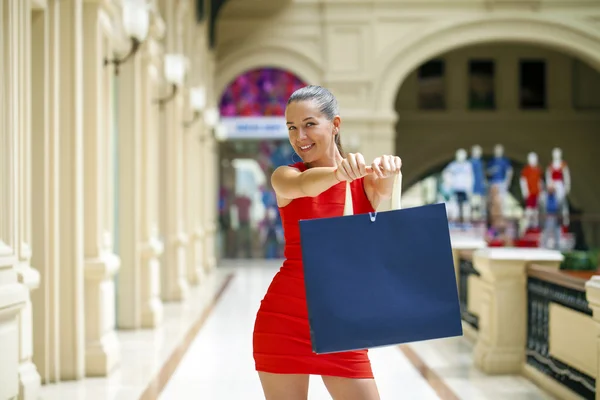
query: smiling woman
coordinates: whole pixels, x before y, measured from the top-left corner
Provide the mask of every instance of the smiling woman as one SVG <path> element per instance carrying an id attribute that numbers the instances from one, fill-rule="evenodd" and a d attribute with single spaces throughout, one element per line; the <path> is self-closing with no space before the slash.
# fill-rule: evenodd
<path id="1" fill-rule="evenodd" d="M 320 375 L 333 398 L 369 400 L 379 399 L 378 389 L 375 383 L 367 350 L 317 355 L 312 350 L 305 291 L 299 227 L 299 220 L 342 216 L 347 183 L 351 188 L 354 213 L 373 213 L 380 200 L 390 192 L 395 175 L 400 171 L 401 163 L 398 157 L 386 156 L 378 157 L 368 166 L 361 154 L 344 154 L 340 138 L 341 120 L 336 99 L 327 89 L 317 86 L 308 86 L 295 91 L 288 100 L 285 115 L 290 144 L 303 160 L 301 162 L 277 168 L 271 178 L 282 218 L 285 241 L 285 261 L 270 286 L 257 314 L 253 338 L 255 364 L 267 399 L 307 399 L 309 375 Z"/>

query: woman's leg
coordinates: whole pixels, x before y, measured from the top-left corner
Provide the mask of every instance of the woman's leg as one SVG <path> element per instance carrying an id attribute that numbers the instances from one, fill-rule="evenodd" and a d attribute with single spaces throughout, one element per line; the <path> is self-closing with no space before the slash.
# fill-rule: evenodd
<path id="1" fill-rule="evenodd" d="M 376 383 L 374 379 L 355 379 L 327 376 L 323 376 L 322 379 L 333 400 L 380 400 L 380 398 Z"/>
<path id="2" fill-rule="evenodd" d="M 283 374 L 276 374 L 263 372 L 259 372 L 259 376 L 265 396 L 265 400 L 307 400 L 309 384 L 309 375 Z"/>

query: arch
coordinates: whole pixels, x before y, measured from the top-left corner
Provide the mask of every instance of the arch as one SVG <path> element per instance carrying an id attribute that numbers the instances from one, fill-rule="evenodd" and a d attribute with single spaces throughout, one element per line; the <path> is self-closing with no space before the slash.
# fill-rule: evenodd
<path id="1" fill-rule="evenodd" d="M 290 71 L 274 67 L 263 67 L 249 70 L 237 76 L 233 82 L 224 90 L 219 101 L 219 106 L 222 117 L 271 117 L 278 116 L 283 117 L 288 99 L 294 91 L 308 84 Z"/>
<path id="2" fill-rule="evenodd" d="M 494 42 L 516 42 L 534 44 L 553 48 L 578 57 L 600 71 L 600 34 L 591 27 L 584 26 L 582 21 L 561 21 L 537 17 L 493 16 L 491 17 L 481 17 L 465 20 L 445 22 L 437 21 L 432 25 L 416 34 L 405 44 L 399 46 L 397 43 L 384 52 L 385 56 L 377 64 L 382 67 L 375 72 L 374 99 L 373 103 L 378 110 L 394 110 L 395 99 L 400 86 L 407 76 L 418 66 L 439 54 L 466 46 Z"/>
<path id="3" fill-rule="evenodd" d="M 245 46 L 229 53 L 217 62 L 217 73 L 215 88 L 217 96 L 220 97 L 228 85 L 237 77 L 247 71 L 258 68 L 265 67 L 274 67 L 289 71 L 293 73 L 308 84 L 318 84 L 321 79 L 322 73 L 322 69 L 319 60 L 311 56 L 312 52 L 308 51 L 297 51 L 292 49 L 284 43 L 275 41 L 259 43 L 249 46 Z"/>

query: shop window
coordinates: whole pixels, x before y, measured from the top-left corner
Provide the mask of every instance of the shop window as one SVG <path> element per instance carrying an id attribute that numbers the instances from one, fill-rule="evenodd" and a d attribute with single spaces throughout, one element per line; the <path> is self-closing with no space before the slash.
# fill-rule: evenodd
<path id="1" fill-rule="evenodd" d="M 418 105 L 421 110 L 442 110 L 446 108 L 445 68 L 445 64 L 444 60 L 432 60 L 419 67 L 418 74 Z"/>
<path id="2" fill-rule="evenodd" d="M 520 63 L 520 109 L 545 109 L 547 106 L 546 71 L 546 65 L 545 61 L 539 60 L 522 60 Z"/>
<path id="3" fill-rule="evenodd" d="M 472 110 L 493 110 L 496 108 L 495 99 L 495 66 L 494 61 L 488 60 L 472 60 L 469 64 L 469 108 Z"/>

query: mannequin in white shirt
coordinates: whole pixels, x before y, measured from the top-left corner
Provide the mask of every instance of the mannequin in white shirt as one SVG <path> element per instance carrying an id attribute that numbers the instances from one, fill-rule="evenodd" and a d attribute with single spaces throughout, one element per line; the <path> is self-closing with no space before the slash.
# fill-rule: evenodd
<path id="1" fill-rule="evenodd" d="M 568 194 L 570 193 L 571 183 L 571 177 L 569 167 L 562 157 L 562 151 L 559 147 L 552 150 L 552 163 L 546 168 L 546 180 L 547 184 L 552 184 L 555 188 L 557 199 L 561 205 L 562 211 L 562 222 L 563 226 L 569 226 L 569 209 L 567 199 Z"/>
<path id="2" fill-rule="evenodd" d="M 443 171 L 443 177 L 453 195 L 458 207 L 459 219 L 462 223 L 470 217 L 470 205 L 469 201 L 472 194 L 474 182 L 474 176 L 472 164 L 467 158 L 467 151 L 464 149 L 457 150 L 455 160 L 450 163 Z"/>

